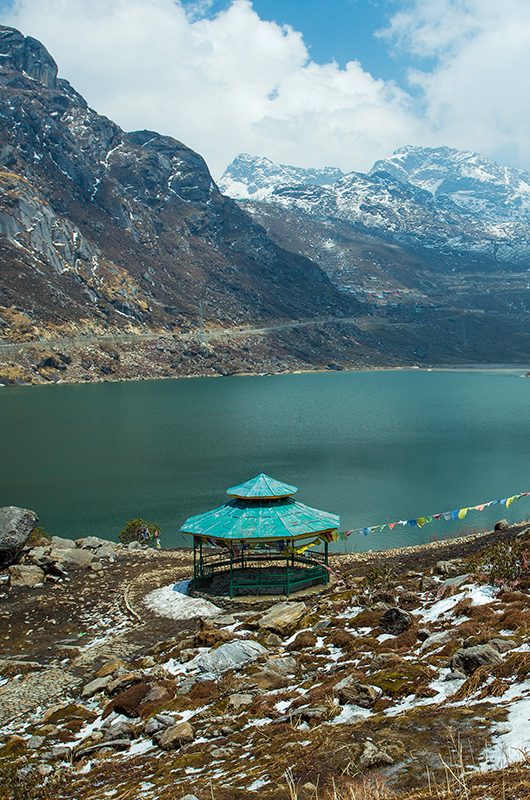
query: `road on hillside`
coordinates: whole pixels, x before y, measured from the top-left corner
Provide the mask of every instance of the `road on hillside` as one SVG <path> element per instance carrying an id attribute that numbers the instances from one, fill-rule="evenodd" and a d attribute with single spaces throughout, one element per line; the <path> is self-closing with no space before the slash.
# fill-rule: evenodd
<path id="1" fill-rule="evenodd" d="M 282 322 L 263 327 L 243 326 L 205 330 L 196 330 L 184 333 L 154 332 L 143 333 L 103 334 L 88 334 L 71 337 L 43 338 L 21 341 L 22 342 L 4 341 L 0 342 L 0 353 L 19 352 L 35 347 L 61 348 L 66 349 L 103 343 L 115 344 L 164 339 L 168 341 L 196 341 L 205 342 L 249 336 L 257 336 L 284 330 L 331 324 L 359 324 L 365 317 L 338 318 L 334 317 Z"/>

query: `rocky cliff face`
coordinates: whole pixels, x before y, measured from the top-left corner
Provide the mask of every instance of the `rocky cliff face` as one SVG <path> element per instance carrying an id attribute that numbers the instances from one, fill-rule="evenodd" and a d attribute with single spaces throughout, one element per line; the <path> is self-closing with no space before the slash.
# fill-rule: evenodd
<path id="1" fill-rule="evenodd" d="M 324 273 L 311 261 L 283 250 L 230 199 L 221 195 L 201 157 L 178 141 L 151 131 L 124 132 L 115 123 L 93 111 L 67 81 L 57 78 L 57 65 L 41 43 L 9 28 L 0 28 L 0 246 L 3 268 L 0 307 L 3 335 L 30 336 L 52 330 L 63 332 L 127 327 L 133 330 L 177 328 L 197 320 L 201 311 L 205 320 L 230 325 L 261 319 L 327 315 L 350 309 L 353 305 L 337 292 Z"/>

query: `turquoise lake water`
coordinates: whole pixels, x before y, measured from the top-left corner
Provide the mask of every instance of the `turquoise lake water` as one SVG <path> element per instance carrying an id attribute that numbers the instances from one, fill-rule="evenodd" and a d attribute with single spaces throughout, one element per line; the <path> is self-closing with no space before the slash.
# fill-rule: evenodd
<path id="1" fill-rule="evenodd" d="M 74 538 L 91 534 L 115 539 L 124 522 L 136 515 L 160 523 L 165 547 L 188 543 L 177 531 L 184 518 L 221 504 L 226 488 L 262 471 L 300 487 L 298 500 L 341 515 L 342 528 L 354 528 L 426 515 L 530 490 L 530 380 L 515 372 L 428 372 L 412 370 L 351 372 L 272 376 L 2 388 L 0 392 L 0 505 L 19 505 L 36 510 L 47 532 Z M 401 528 L 365 537 L 355 534 L 347 539 L 350 550 L 378 549 L 420 543 L 490 526 L 502 516 L 513 520 L 530 517 L 530 498 L 524 498 L 508 510 L 500 507 L 469 515 L 463 522 L 442 522 L 419 529 Z"/>

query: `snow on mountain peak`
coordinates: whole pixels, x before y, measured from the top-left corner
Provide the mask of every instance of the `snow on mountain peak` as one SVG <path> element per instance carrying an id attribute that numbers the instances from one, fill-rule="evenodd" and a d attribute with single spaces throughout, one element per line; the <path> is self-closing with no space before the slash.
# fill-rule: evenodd
<path id="1" fill-rule="evenodd" d="M 330 186 L 342 177 L 344 173 L 338 167 L 305 168 L 281 164 L 277 164 L 266 157 L 260 156 L 253 156 L 243 153 L 237 156 L 226 169 L 218 184 L 221 191 L 235 199 L 268 200 L 277 187 L 289 185 Z"/>

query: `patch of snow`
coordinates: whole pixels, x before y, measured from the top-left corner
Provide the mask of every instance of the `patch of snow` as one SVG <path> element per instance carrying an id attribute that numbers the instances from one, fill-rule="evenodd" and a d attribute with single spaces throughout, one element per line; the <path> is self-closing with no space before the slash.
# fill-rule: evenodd
<path id="1" fill-rule="evenodd" d="M 150 739 L 140 739 L 132 744 L 130 748 L 126 754 L 127 756 L 136 755 L 140 755 L 155 747 Z"/>
<path id="2" fill-rule="evenodd" d="M 497 724 L 497 733 L 494 732 L 494 741 L 484 754 L 481 764 L 482 769 L 500 769 L 511 763 L 519 761 L 530 748 L 530 682 L 513 686 L 501 699 L 506 698 L 508 694 L 518 694 L 522 695 L 513 701 L 509 707 L 507 722 Z"/>
<path id="3" fill-rule="evenodd" d="M 370 716 L 372 712 L 368 709 L 366 709 L 354 704 L 345 704 L 342 708 L 340 714 L 335 717 L 331 720 L 330 724 L 336 725 L 338 724 L 353 723 Z"/>
<path id="4" fill-rule="evenodd" d="M 383 642 L 387 640 L 395 638 L 395 636 L 391 634 L 383 633 L 376 637 L 378 642 Z"/>
<path id="5" fill-rule="evenodd" d="M 189 581 L 182 581 L 176 584 L 171 584 L 152 591 L 144 599 L 144 603 L 149 609 L 162 616 L 174 619 L 189 619 L 197 617 L 213 617 L 222 613 L 222 609 L 207 600 L 188 596 Z"/>
<path id="6" fill-rule="evenodd" d="M 462 601 L 466 599 L 470 599 L 473 606 L 479 606 L 491 603 L 496 599 L 497 590 L 493 587 L 488 585 L 482 586 L 473 585 L 463 587 L 462 591 L 436 602 L 426 610 L 417 610 L 413 613 L 421 618 L 424 622 L 435 622 L 442 618 L 451 616 L 453 609 Z"/>
<path id="7" fill-rule="evenodd" d="M 270 783 L 272 781 L 259 778 L 255 780 L 248 786 L 247 790 L 250 791 L 256 791 L 266 785 Z"/>

